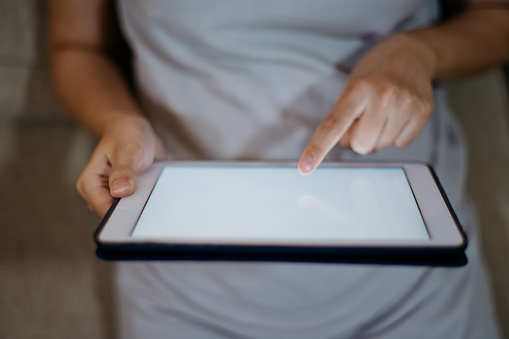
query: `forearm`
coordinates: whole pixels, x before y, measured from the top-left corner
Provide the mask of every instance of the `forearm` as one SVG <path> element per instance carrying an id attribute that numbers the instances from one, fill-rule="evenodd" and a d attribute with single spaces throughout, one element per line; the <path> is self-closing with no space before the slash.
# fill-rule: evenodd
<path id="1" fill-rule="evenodd" d="M 114 65 L 105 54 L 98 51 L 70 47 L 53 50 L 51 54 L 53 80 L 58 93 L 67 110 L 75 120 L 98 136 L 102 136 L 106 128 L 120 118 L 129 117 L 144 119 L 141 114 L 137 105 L 125 83 L 123 78 Z"/>
<path id="2" fill-rule="evenodd" d="M 404 34 L 399 38 L 406 39 L 417 48 L 422 48 L 425 54 L 430 56 L 429 61 L 432 76 L 434 80 L 453 80 L 474 74 L 500 64 L 509 60 L 509 9 L 482 8 L 473 8 L 462 13 L 444 24 L 425 29 L 413 31 Z"/>

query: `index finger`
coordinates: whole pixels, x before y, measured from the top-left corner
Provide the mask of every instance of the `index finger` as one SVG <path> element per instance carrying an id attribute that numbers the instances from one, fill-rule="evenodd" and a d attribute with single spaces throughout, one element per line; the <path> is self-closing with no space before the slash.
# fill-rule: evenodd
<path id="1" fill-rule="evenodd" d="M 361 91 L 352 89 L 345 92 L 335 106 L 318 127 L 312 139 L 303 152 L 298 165 L 300 173 L 306 175 L 311 173 L 323 160 L 326 155 L 339 141 L 343 135 L 350 127 L 357 118 L 365 111 L 367 103 L 366 95 Z"/>

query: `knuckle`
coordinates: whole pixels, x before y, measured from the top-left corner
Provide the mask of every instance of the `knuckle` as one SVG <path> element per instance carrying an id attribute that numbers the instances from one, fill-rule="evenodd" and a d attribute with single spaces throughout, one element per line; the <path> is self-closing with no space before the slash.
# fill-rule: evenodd
<path id="1" fill-rule="evenodd" d="M 374 95 L 377 99 L 376 101 L 380 108 L 385 109 L 395 105 L 400 97 L 404 95 L 404 88 L 396 81 L 391 79 L 387 79 L 382 82 L 376 86 Z"/>
<path id="2" fill-rule="evenodd" d="M 407 92 L 405 94 L 404 107 L 413 111 L 419 116 L 423 118 L 426 118 L 432 115 L 434 109 L 434 105 L 432 100 L 428 100 L 417 94 L 413 92 Z"/>
<path id="3" fill-rule="evenodd" d="M 108 179 L 108 185 L 110 186 L 115 182 L 118 180 L 128 180 L 126 181 L 131 182 L 136 179 L 135 178 L 135 174 L 134 174 L 133 170 L 126 166 L 123 165 L 116 167 L 114 171 L 112 171 Z"/>
<path id="4" fill-rule="evenodd" d="M 133 141 L 126 141 L 121 147 L 121 151 L 125 153 L 130 155 L 130 156 L 138 159 L 143 157 L 145 152 L 145 148 L 142 144 L 141 142 Z"/>
<path id="5" fill-rule="evenodd" d="M 322 131 L 326 133 L 331 133 L 337 131 L 339 127 L 340 123 L 340 119 L 337 117 L 333 115 L 328 115 L 323 121 L 320 127 L 321 127 Z"/>
<path id="6" fill-rule="evenodd" d="M 147 155 L 144 144 L 138 141 L 127 141 L 117 145 L 117 146 L 111 157 L 111 165 L 112 169 L 111 176 L 125 175 L 130 176 L 134 172 L 136 172 L 147 163 L 146 155 Z"/>
<path id="7" fill-rule="evenodd" d="M 401 86 L 397 81 L 393 80 L 386 80 L 380 87 L 379 91 L 379 95 L 385 100 L 389 100 L 394 98 L 399 91 L 401 90 Z"/>
<path id="8" fill-rule="evenodd" d="M 421 100 L 418 104 L 418 112 L 426 117 L 428 117 L 432 115 L 434 109 L 434 105 L 432 102 L 425 100 Z"/>
<path id="9" fill-rule="evenodd" d="M 401 86 L 395 81 L 391 79 L 387 79 L 377 83 L 373 85 L 373 97 L 377 98 L 378 103 L 383 106 L 387 106 L 393 103 L 397 97 L 401 95 Z"/>
<path id="10" fill-rule="evenodd" d="M 369 80 L 365 78 L 361 77 L 362 78 L 356 78 L 350 81 L 348 88 L 348 92 L 355 94 L 364 93 L 370 89 L 371 87 Z"/>
<path id="11" fill-rule="evenodd" d="M 113 166 L 112 165 L 112 170 L 109 176 L 112 177 L 118 176 L 120 174 L 122 175 L 130 173 L 134 171 L 130 165 L 125 163 L 118 163 Z"/>
<path id="12" fill-rule="evenodd" d="M 413 107 L 417 105 L 422 101 L 420 97 L 416 93 L 406 90 L 403 94 L 403 104 L 408 107 Z"/>
<path id="13" fill-rule="evenodd" d="M 349 86 L 351 91 L 358 91 L 364 89 L 366 82 L 364 78 L 354 78 L 356 79 L 352 79 Z"/>

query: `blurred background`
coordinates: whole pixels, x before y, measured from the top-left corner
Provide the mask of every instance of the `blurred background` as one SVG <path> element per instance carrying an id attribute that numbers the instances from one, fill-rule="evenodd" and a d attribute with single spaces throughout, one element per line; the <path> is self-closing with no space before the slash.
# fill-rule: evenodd
<path id="1" fill-rule="evenodd" d="M 0 0 L 0 338 L 114 338 L 113 296 L 111 283 L 113 266 L 96 258 L 92 235 L 100 220 L 88 208 L 75 189 L 75 182 L 88 160 L 96 142 L 94 138 L 73 124 L 59 105 L 51 86 L 46 45 L 47 6 L 44 0 Z M 447 85 L 451 104 L 464 129 L 470 151 L 468 189 L 477 211 L 481 226 L 482 242 L 496 303 L 496 309 L 505 337 L 509 338 L 509 199 L 509 138 L 508 71 L 497 69 L 465 82 Z"/>

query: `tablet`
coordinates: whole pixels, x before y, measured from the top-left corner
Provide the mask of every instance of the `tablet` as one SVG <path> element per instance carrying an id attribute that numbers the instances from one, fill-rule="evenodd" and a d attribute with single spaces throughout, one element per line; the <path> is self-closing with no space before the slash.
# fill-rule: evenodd
<path id="1" fill-rule="evenodd" d="M 167 162 L 156 162 L 138 178 L 136 193 L 131 196 L 116 200 L 95 233 L 98 254 L 100 258 L 118 260 L 226 260 L 327 262 L 459 266 L 467 262 L 464 252 L 467 244 L 467 239 L 443 190 L 431 167 L 423 163 L 324 163 L 309 176 L 300 175 L 295 163 L 232 162 L 228 163 L 206 162 Z"/>

